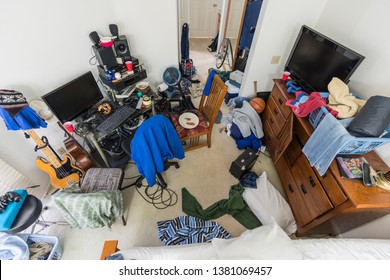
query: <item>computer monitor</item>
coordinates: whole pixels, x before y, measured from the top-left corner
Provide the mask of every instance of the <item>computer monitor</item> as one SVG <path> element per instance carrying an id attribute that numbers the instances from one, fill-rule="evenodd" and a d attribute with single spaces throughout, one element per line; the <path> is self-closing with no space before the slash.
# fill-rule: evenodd
<path id="1" fill-rule="evenodd" d="M 88 112 L 93 107 L 103 99 L 103 96 L 91 72 L 91 70 L 60 87 L 41 97 L 61 123 L 74 120 L 78 117 Z"/>

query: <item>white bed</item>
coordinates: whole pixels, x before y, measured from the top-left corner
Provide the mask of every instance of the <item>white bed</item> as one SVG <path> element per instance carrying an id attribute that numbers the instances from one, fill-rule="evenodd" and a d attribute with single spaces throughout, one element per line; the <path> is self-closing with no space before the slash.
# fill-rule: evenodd
<path id="1" fill-rule="evenodd" d="M 326 238 L 328 239 L 299 239 L 293 240 L 280 228 L 276 222 L 271 223 L 252 230 L 247 230 L 240 237 L 229 239 L 213 239 L 211 243 L 206 243 L 186 245 L 153 247 L 138 247 L 120 251 L 112 256 L 120 254 L 127 260 L 186 260 L 217 259 L 227 260 L 230 259 L 253 259 L 282 260 L 377 260 L 390 260 L 390 240 L 358 239 Z"/>

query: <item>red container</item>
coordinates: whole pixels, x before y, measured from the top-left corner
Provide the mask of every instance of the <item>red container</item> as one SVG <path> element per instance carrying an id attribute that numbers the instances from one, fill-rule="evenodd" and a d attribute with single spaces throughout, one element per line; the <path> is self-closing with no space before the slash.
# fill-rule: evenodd
<path id="1" fill-rule="evenodd" d="M 104 37 L 100 39 L 100 43 L 104 48 L 108 48 L 112 46 L 113 44 L 113 40 L 109 37 L 106 38 Z"/>

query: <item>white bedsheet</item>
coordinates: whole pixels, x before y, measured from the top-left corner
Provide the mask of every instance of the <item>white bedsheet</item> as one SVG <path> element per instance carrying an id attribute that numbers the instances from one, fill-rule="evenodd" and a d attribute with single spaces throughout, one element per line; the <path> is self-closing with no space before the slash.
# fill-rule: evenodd
<path id="1" fill-rule="evenodd" d="M 272 260 L 279 259 L 298 260 L 296 259 L 313 260 L 390 260 L 390 240 L 326 238 L 328 239 L 301 239 L 291 240 L 281 228 L 273 221 L 270 225 L 266 225 L 252 230 L 247 230 L 239 237 L 227 240 L 225 239 L 214 240 L 210 243 L 206 243 L 186 245 L 151 247 L 139 247 L 121 251 L 116 254 L 121 254 L 125 260 L 186 260 L 217 259 L 267 259 Z"/>
<path id="2" fill-rule="evenodd" d="M 297 247 L 303 254 L 305 259 L 310 259 L 314 260 L 318 259 L 325 260 L 390 260 L 390 240 L 370 239 L 354 239 L 332 238 L 327 239 L 308 239 L 292 240 Z"/>

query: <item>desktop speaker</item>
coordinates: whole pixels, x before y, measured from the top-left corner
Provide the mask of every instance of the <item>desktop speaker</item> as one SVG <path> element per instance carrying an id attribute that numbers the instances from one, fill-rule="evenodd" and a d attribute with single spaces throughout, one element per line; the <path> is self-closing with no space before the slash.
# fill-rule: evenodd
<path id="1" fill-rule="evenodd" d="M 113 48 L 112 47 L 106 48 L 103 47 L 98 45 L 93 45 L 95 46 L 92 46 L 94 52 L 97 60 L 101 67 L 105 66 L 110 69 L 115 67 L 118 66 Z"/>
<path id="2" fill-rule="evenodd" d="M 116 52 L 117 56 L 117 57 L 122 58 L 122 61 L 131 61 L 131 56 L 129 47 L 128 42 L 126 36 L 122 35 L 115 39 L 114 42 L 114 48 Z"/>
<path id="3" fill-rule="evenodd" d="M 111 31 L 112 36 L 114 36 L 118 37 L 119 35 L 118 26 L 115 24 L 110 24 L 109 27 L 110 33 Z"/>

